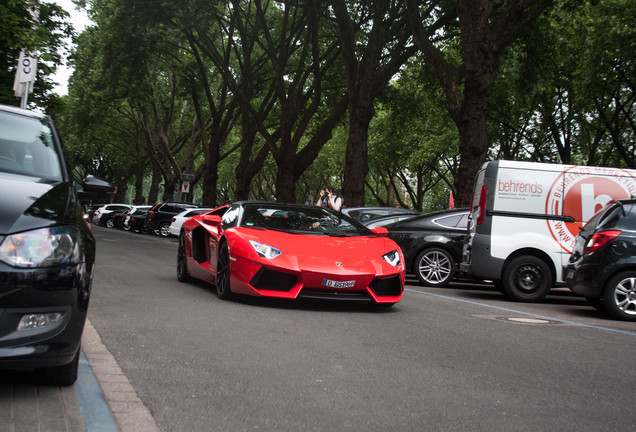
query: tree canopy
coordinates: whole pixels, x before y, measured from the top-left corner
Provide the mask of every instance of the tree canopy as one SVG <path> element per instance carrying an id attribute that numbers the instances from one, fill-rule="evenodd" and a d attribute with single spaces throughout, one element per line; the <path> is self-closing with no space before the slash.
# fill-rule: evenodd
<path id="1" fill-rule="evenodd" d="M 523 0 L 517 1 L 481 0 L 281 1 L 261 0 L 81 0 L 95 24 L 79 35 L 73 57 L 75 69 L 59 120 L 77 174 L 93 172 L 117 183 L 121 200 L 134 198 L 135 202 L 182 199 L 213 206 L 237 199 L 276 199 L 281 201 L 312 202 L 316 192 L 329 183 L 340 189 L 346 205 L 400 205 L 423 211 L 446 207 L 451 191 L 459 205 L 467 205 L 476 171 L 486 159 L 499 158 L 626 167 L 635 168 L 634 108 L 636 4 L 628 0 Z M 69 33 L 65 13 L 53 5 L 41 6 L 41 22 L 35 24 L 23 10 L 32 2 L 13 0 L 0 8 L 0 22 L 15 30 L 2 35 L 3 53 L 3 101 L 11 100 L 12 63 L 22 47 L 38 50 L 54 64 L 62 40 L 43 37 Z M 183 174 L 193 175 L 196 195 L 182 193 Z M 40 105 L 48 93 L 42 81 Z"/>

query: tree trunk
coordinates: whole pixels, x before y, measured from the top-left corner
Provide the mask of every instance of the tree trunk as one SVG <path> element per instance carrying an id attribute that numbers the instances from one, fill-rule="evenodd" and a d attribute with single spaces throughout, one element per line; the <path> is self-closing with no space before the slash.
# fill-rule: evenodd
<path id="1" fill-rule="evenodd" d="M 369 97 L 364 104 L 360 102 L 356 105 L 350 104 L 349 108 L 350 112 L 350 117 L 349 134 L 345 159 L 345 165 L 343 187 L 344 202 L 348 206 L 364 206 L 365 202 L 365 181 L 368 170 L 368 132 L 369 124 L 373 115 L 373 111 L 372 102 Z"/>

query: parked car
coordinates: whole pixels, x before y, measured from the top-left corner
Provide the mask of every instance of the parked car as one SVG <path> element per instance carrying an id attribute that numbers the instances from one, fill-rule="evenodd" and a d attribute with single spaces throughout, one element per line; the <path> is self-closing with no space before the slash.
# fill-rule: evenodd
<path id="1" fill-rule="evenodd" d="M 170 235 L 169 227 L 172 221 L 172 217 L 181 212 L 187 209 L 191 209 L 198 208 L 198 206 L 191 203 L 177 202 L 162 202 L 155 205 L 147 215 L 145 221 L 145 227 L 147 231 L 165 237 L 169 237 Z"/>
<path id="2" fill-rule="evenodd" d="M 390 224 L 418 216 L 413 214 L 407 213 L 400 213 L 402 214 L 397 214 L 386 216 L 384 216 L 368 220 L 369 221 L 362 222 L 365 226 L 369 228 L 380 227 L 384 227 Z"/>
<path id="3" fill-rule="evenodd" d="M 121 227 L 123 222 L 123 216 L 131 210 L 129 209 L 119 209 L 121 210 L 116 210 L 102 215 L 100 219 L 100 224 L 105 226 L 109 228 Z"/>
<path id="4" fill-rule="evenodd" d="M 102 205 L 91 205 L 86 207 L 86 217 L 89 222 L 93 220 L 94 215 L 96 211 Z"/>
<path id="5" fill-rule="evenodd" d="M 105 226 L 108 218 L 109 217 L 105 217 L 114 211 L 127 210 L 133 209 L 131 205 L 123 204 L 109 204 L 99 207 L 95 212 L 92 221 L 94 224 Z"/>
<path id="6" fill-rule="evenodd" d="M 122 227 L 126 231 L 132 230 L 135 232 L 146 232 L 145 225 L 145 220 L 147 215 L 153 207 L 151 206 L 135 206 L 131 211 L 126 214 Z"/>
<path id="7" fill-rule="evenodd" d="M 248 201 L 232 204 L 222 217 L 212 212 L 192 217 L 185 222 L 180 236 L 177 257 L 177 279 L 184 282 L 194 278 L 214 283 L 219 297 L 227 300 L 234 294 L 293 299 L 304 297 L 309 298 L 355 301 L 390 306 L 400 301 L 404 290 L 404 273 L 403 258 L 398 246 L 386 236 L 386 228 L 368 229 L 356 221 L 335 211 L 313 205 L 301 205 Z"/>
<path id="8" fill-rule="evenodd" d="M 574 248 L 568 263 L 565 281 L 572 291 L 585 297 L 596 309 L 604 309 L 615 318 L 630 321 L 636 321 L 636 199 L 616 200 L 607 205 L 590 219 L 577 236 Z"/>
<path id="9" fill-rule="evenodd" d="M 38 112 L 0 105 L 0 232 L 0 369 L 35 370 L 35 377 L 43 383 L 68 386 L 74 383 L 77 377 L 81 338 L 89 302 L 95 258 L 95 240 L 86 219 L 82 196 L 109 200 L 116 189 L 108 183 L 89 175 L 83 182 L 83 191 L 76 191 L 73 178 L 66 162 L 62 143 L 50 118 Z"/>
<path id="10" fill-rule="evenodd" d="M 178 236 L 182 226 L 185 221 L 190 217 L 205 213 L 214 209 L 210 208 L 197 208 L 195 209 L 191 209 L 185 210 L 180 213 L 176 215 L 171 219 L 171 223 L 169 229 L 170 234 L 174 236 Z"/>
<path id="11" fill-rule="evenodd" d="M 429 286 L 444 287 L 454 278 L 457 271 L 457 267 L 461 260 L 463 245 L 468 228 L 469 209 L 454 209 L 435 212 L 414 217 L 385 226 L 389 232 L 389 237 L 399 245 L 404 255 L 405 260 L 406 272 L 415 275 L 422 284 Z"/>
<path id="12" fill-rule="evenodd" d="M 350 207 L 348 208 L 343 208 L 341 212 L 363 223 L 373 219 L 396 214 L 406 214 L 417 215 L 422 213 L 408 209 L 396 207 Z"/>

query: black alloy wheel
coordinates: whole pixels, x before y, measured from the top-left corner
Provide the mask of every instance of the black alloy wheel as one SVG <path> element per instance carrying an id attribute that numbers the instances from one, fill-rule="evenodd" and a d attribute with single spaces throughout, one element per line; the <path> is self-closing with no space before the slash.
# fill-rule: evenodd
<path id="1" fill-rule="evenodd" d="M 515 258 L 505 267 L 502 281 L 505 294 L 510 298 L 517 301 L 528 302 L 537 302 L 543 300 L 548 293 L 553 284 L 550 270 L 545 261 L 535 256 L 528 255 Z"/>
<path id="2" fill-rule="evenodd" d="M 230 299 L 231 295 L 230 280 L 230 265 L 229 248 L 225 242 L 220 245 L 217 265 L 216 288 L 218 297 L 225 300 Z"/>
<path id="3" fill-rule="evenodd" d="M 179 239 L 179 243 L 177 257 L 177 277 L 178 281 L 183 282 L 187 282 L 191 280 L 191 278 L 188 273 L 187 267 L 186 256 L 185 233 L 181 232 Z"/>

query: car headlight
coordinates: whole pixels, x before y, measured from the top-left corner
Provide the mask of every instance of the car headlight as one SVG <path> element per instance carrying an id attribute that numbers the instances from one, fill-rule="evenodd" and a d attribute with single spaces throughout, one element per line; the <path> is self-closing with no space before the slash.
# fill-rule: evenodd
<path id="1" fill-rule="evenodd" d="M 394 266 L 400 266 L 400 256 L 397 250 L 393 250 L 393 251 L 387 253 L 382 256 L 383 259 L 390 264 Z"/>
<path id="2" fill-rule="evenodd" d="M 79 231 L 73 227 L 51 227 L 10 235 L 5 238 L 0 245 L 0 260 L 12 266 L 25 268 L 44 267 L 74 263 L 78 262 L 78 247 Z"/>
<path id="3" fill-rule="evenodd" d="M 258 255 L 263 258 L 272 259 L 278 256 L 283 252 L 273 247 L 266 244 L 250 240 L 250 243 Z"/>

